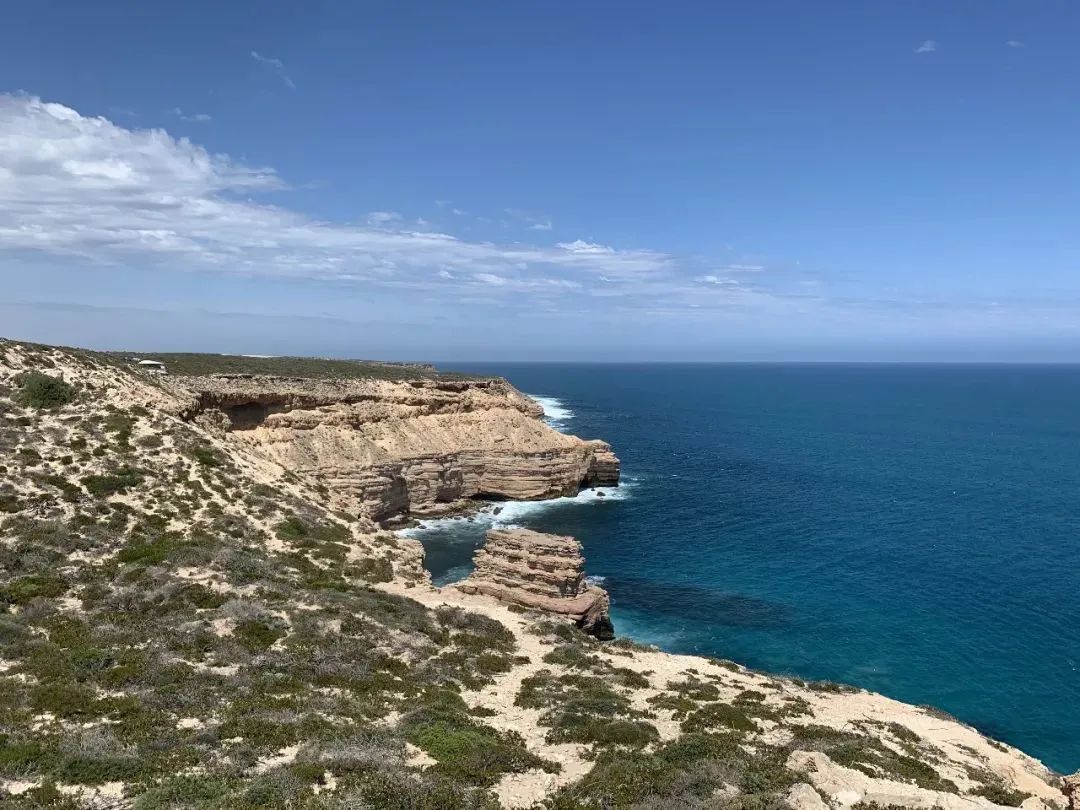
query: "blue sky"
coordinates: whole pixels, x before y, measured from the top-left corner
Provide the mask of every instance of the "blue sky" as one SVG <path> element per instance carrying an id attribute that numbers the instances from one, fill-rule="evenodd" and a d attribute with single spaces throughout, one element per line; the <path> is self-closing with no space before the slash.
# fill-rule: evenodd
<path id="1" fill-rule="evenodd" d="M 705 3 L 571 2 L 46 2 L 7 5 L 0 42 L 0 334 L 92 346 L 438 359 L 689 359 L 1076 360 L 1080 348 L 1080 4 L 999 0 Z"/>

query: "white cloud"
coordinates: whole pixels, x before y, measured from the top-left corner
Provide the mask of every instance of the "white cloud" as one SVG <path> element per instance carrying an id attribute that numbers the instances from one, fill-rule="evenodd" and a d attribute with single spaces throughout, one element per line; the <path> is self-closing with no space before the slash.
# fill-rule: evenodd
<path id="1" fill-rule="evenodd" d="M 572 242 L 568 242 L 556 243 L 558 247 L 569 253 L 583 255 L 588 255 L 609 254 L 614 252 L 614 248 L 594 243 L 587 242 L 579 239 Z"/>
<path id="2" fill-rule="evenodd" d="M 401 222 L 403 219 L 402 215 L 396 212 L 378 211 L 368 213 L 367 218 L 368 223 L 374 226 L 386 226 Z"/>
<path id="3" fill-rule="evenodd" d="M 925 40 L 915 49 L 915 53 L 929 53 L 937 51 L 938 45 L 936 41 L 932 40 Z"/>
<path id="4" fill-rule="evenodd" d="M 29 96 L 0 95 L 0 251 L 24 251 L 34 255 L 62 256 L 94 264 L 118 264 L 174 270 L 210 269 L 224 272 L 334 279 L 393 286 L 432 284 L 435 267 L 451 272 L 460 284 L 479 278 L 490 284 L 487 275 L 540 290 L 570 289 L 581 278 L 602 276 L 624 283 L 673 273 L 675 260 L 665 254 L 644 250 L 624 250 L 579 240 L 553 246 L 461 240 L 451 235 L 408 227 L 391 212 L 374 212 L 366 224 L 323 221 L 258 199 L 261 194 L 286 191 L 287 186 L 272 169 L 247 166 L 224 155 L 214 155 L 185 138 L 174 138 L 161 129 L 129 129 L 100 117 L 83 116 L 73 109 Z"/>
<path id="5" fill-rule="evenodd" d="M 1025 47 L 1025 43 L 1021 41 L 1015 40 L 1008 40 L 1005 44 L 1009 47 L 1014 49 L 1021 48 Z"/>
<path id="6" fill-rule="evenodd" d="M 550 231 L 553 227 L 553 223 L 551 217 L 545 216 L 535 216 L 519 209 L 511 208 L 505 208 L 505 213 L 510 217 L 523 223 L 529 230 L 542 231 Z M 504 226 L 512 223 L 504 222 Z"/>
<path id="7" fill-rule="evenodd" d="M 205 123 L 210 122 L 213 118 L 208 114 L 202 113 L 190 114 L 186 114 L 180 107 L 173 107 L 168 113 L 186 122 Z"/>
<path id="8" fill-rule="evenodd" d="M 268 57 L 261 55 L 256 51 L 252 50 L 250 54 L 255 61 L 269 69 L 277 75 L 288 88 L 295 89 L 296 85 L 286 71 L 284 63 L 280 59 Z"/>

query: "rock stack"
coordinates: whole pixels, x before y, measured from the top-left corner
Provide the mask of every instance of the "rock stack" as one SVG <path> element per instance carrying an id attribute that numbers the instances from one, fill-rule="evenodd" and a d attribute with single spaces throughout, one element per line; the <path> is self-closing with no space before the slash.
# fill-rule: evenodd
<path id="1" fill-rule="evenodd" d="M 488 595 L 502 602 L 570 619 L 583 630 L 601 639 L 614 638 L 614 631 L 608 614 L 609 598 L 605 590 L 589 583 L 583 570 L 584 562 L 580 543 L 572 537 L 547 534 L 524 529 L 500 529 L 488 531 L 484 544 L 475 556 L 475 571 L 456 586 L 466 593 Z"/>

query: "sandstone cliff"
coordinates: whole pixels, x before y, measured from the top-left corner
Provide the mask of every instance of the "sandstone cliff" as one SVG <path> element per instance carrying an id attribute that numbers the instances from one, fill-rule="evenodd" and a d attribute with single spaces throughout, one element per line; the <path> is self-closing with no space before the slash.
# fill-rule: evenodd
<path id="1" fill-rule="evenodd" d="M 241 375 L 178 378 L 176 383 L 193 397 L 184 415 L 217 421 L 234 441 L 301 476 L 326 486 L 332 506 L 379 521 L 405 513 L 427 515 L 444 511 L 469 499 L 528 500 L 575 494 L 582 487 L 618 484 L 620 463 L 603 441 L 587 441 L 557 432 L 542 422 L 542 408 L 502 379 L 310 379 Z"/>
<path id="2" fill-rule="evenodd" d="M 484 544 L 475 556 L 475 568 L 468 578 L 455 586 L 467 594 L 484 594 L 506 603 L 569 619 L 587 633 L 601 639 L 610 639 L 615 636 L 608 613 L 610 600 L 606 591 L 586 581 L 580 543 L 572 537 L 552 535 L 523 529 L 489 530 Z"/>

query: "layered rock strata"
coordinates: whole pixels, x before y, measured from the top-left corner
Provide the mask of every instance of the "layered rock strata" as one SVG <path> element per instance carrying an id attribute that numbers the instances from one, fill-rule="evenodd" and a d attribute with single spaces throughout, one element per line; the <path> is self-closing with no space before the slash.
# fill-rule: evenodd
<path id="1" fill-rule="evenodd" d="M 569 619 L 586 632 L 603 639 L 614 638 L 614 632 L 609 616 L 609 597 L 605 590 L 589 583 L 585 576 L 581 544 L 574 537 L 546 534 L 524 529 L 489 530 L 484 544 L 474 557 L 475 569 L 467 579 L 457 584 L 457 588 L 468 594 L 484 594 L 503 602 Z"/>
<path id="2" fill-rule="evenodd" d="M 219 425 L 234 439 L 283 467 L 327 487 L 330 505 L 380 521 L 405 513 L 427 515 L 445 511 L 467 499 L 532 500 L 576 494 L 583 487 L 614 485 L 619 481 L 619 461 L 605 442 L 580 439 L 554 430 L 543 422 L 541 407 L 500 378 L 387 380 L 373 379 L 315 379 L 224 375 L 178 379 L 191 400 L 183 415 Z"/>

